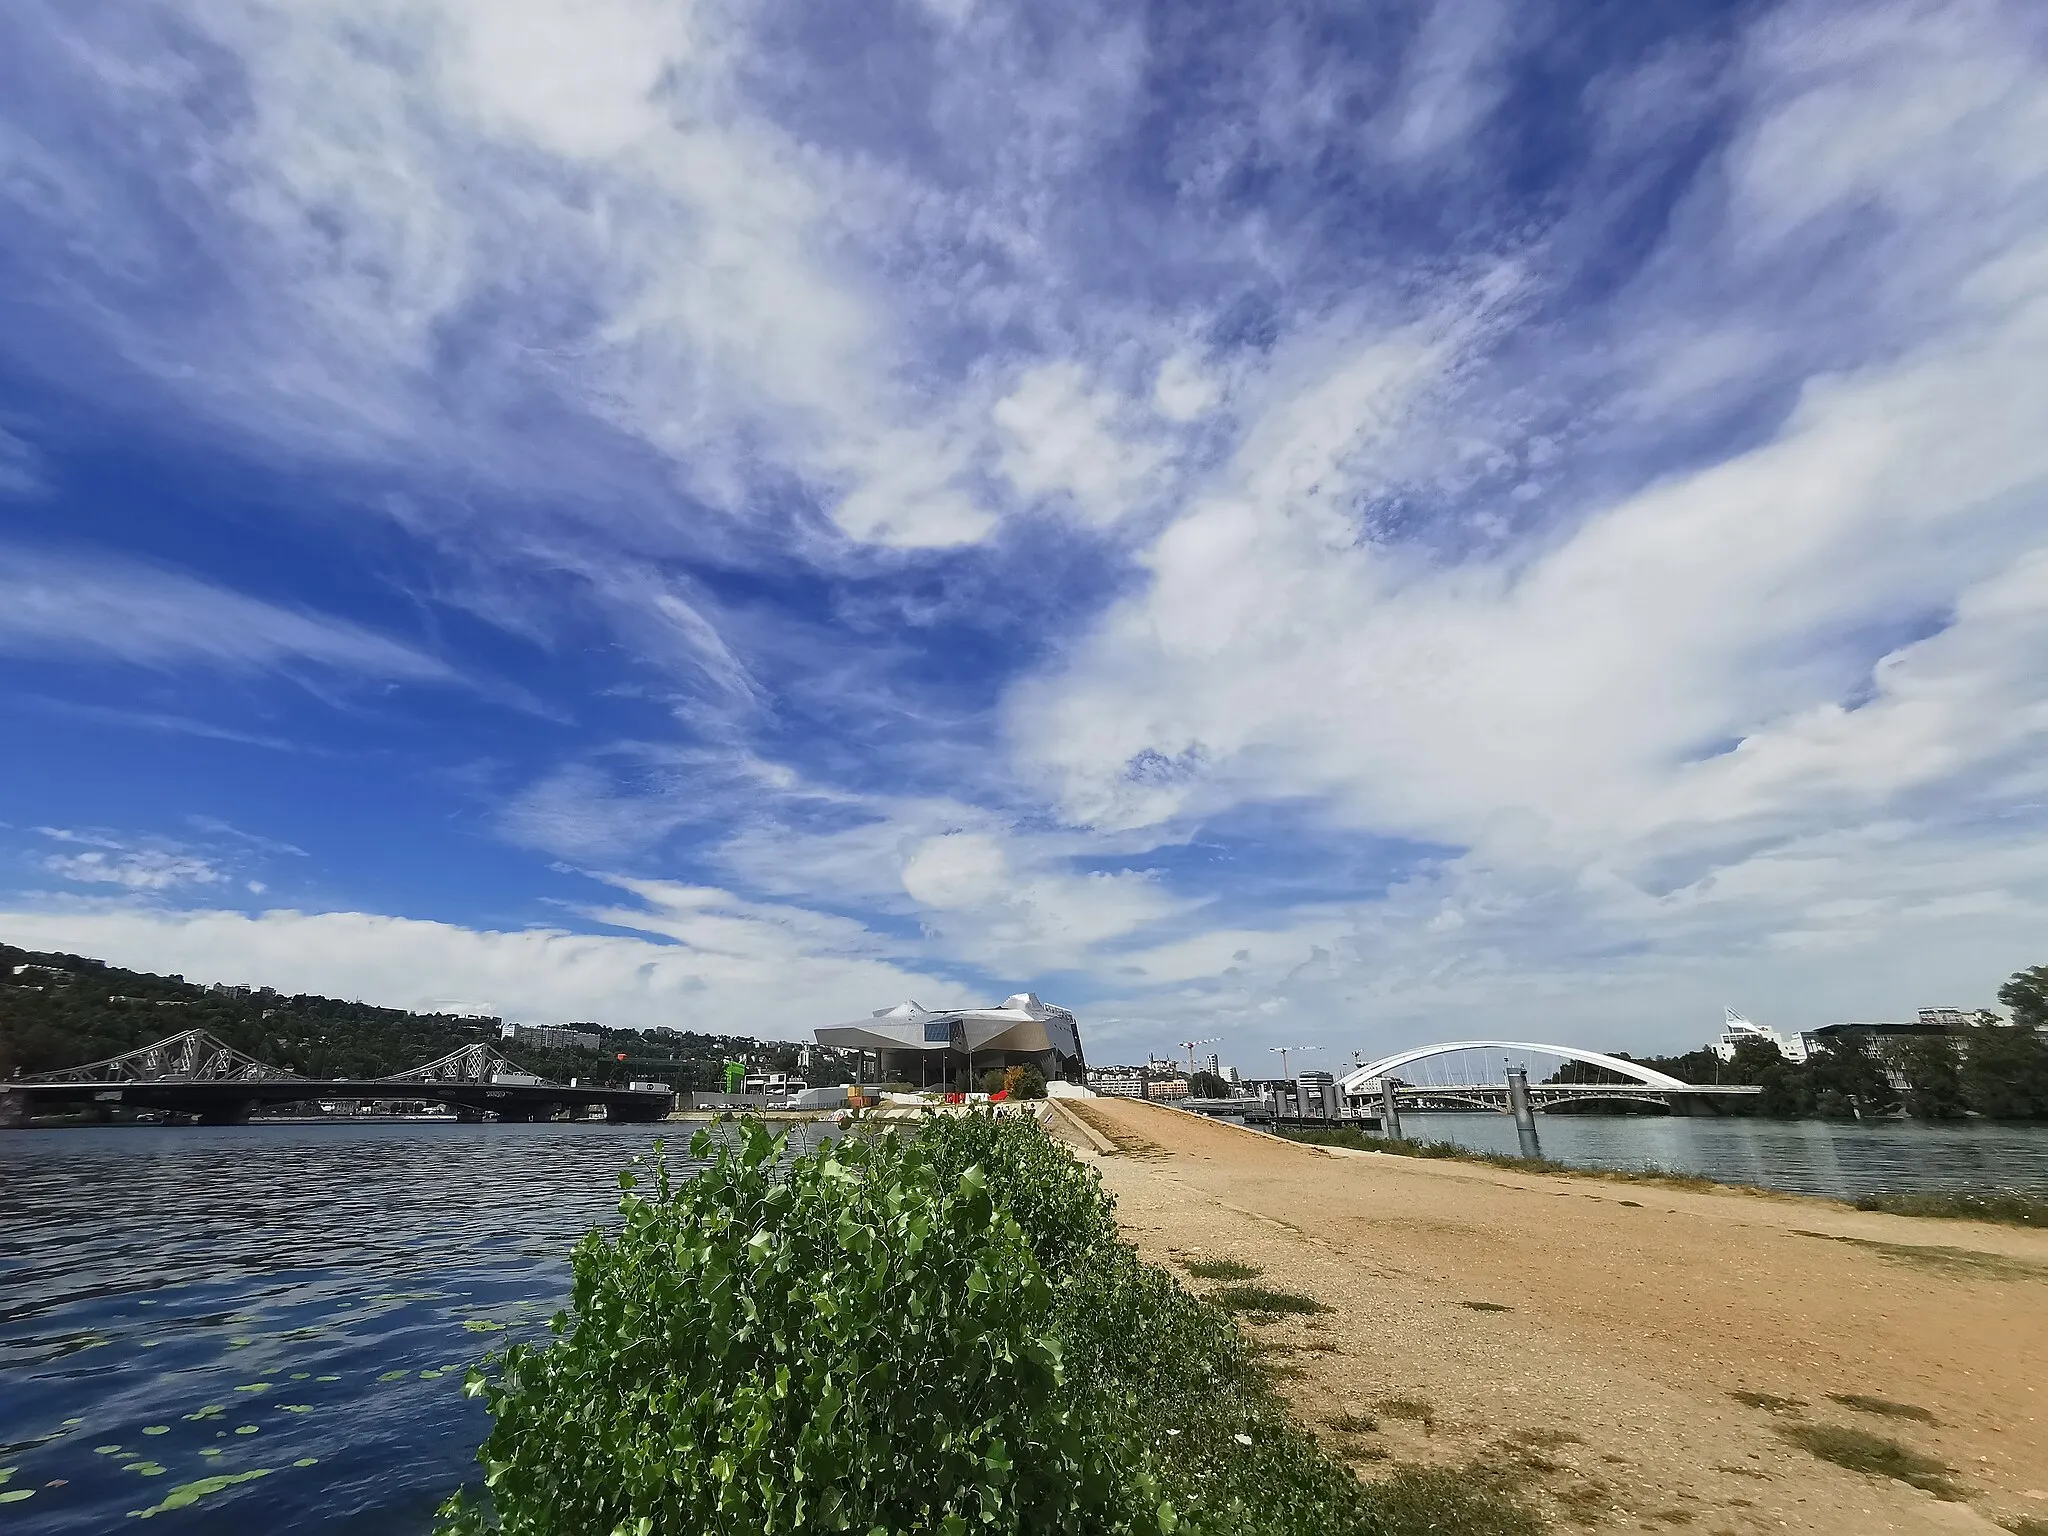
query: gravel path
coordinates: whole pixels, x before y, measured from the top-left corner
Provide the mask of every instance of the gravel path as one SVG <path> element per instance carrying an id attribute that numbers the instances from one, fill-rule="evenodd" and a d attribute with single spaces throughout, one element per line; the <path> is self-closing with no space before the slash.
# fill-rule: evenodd
<path id="1" fill-rule="evenodd" d="M 1268 1349 L 1282 1391 L 1365 1476 L 1404 1460 L 1468 1464 L 1522 1483 L 1562 1527 L 1703 1532 L 1992 1532 L 2029 1517 L 2048 1533 L 2048 1232 L 1860 1213 L 1824 1201 L 1507 1172 L 1487 1167 L 1309 1148 L 1156 1105 L 1097 1099 L 1067 1103 L 1096 1133 L 1067 1132 L 1117 1198 L 1126 1231 L 1147 1257 L 1180 1270 L 1197 1258 L 1233 1258 L 1261 1268 L 1261 1284 L 1314 1296 L 1328 1313 L 1246 1325 Z M 1803 1426 L 1842 1426 L 1886 1437 L 1947 1468 L 1956 1498 L 1824 1462 L 1788 1439 Z M 1841 1404 L 1836 1395 L 1880 1399 L 1919 1417 Z M 1376 1427 L 1342 1433 L 1325 1422 L 1349 1414 Z"/>

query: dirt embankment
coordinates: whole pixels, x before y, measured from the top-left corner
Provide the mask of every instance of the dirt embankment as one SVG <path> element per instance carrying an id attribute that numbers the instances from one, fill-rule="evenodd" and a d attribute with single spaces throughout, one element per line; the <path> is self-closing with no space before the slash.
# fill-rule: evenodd
<path id="1" fill-rule="evenodd" d="M 1246 1325 L 1268 1350 L 1281 1391 L 1365 1475 L 1403 1460 L 1468 1464 L 1521 1483 L 1565 1528 L 1847 1533 L 2048 1530 L 2048 1232 L 1860 1213 L 1819 1201 L 1548 1176 L 1299 1146 L 1151 1104 L 1096 1099 L 1069 1105 L 1095 1133 L 1068 1132 L 1117 1198 L 1124 1227 L 1146 1256 L 1187 1274 L 1189 1261 L 1227 1258 L 1260 1268 L 1259 1284 L 1312 1296 L 1329 1311 Z M 1808 1443 L 1860 1461 L 1889 1456 L 1852 1432 L 1902 1447 L 1921 1486 L 1821 1460 Z"/>

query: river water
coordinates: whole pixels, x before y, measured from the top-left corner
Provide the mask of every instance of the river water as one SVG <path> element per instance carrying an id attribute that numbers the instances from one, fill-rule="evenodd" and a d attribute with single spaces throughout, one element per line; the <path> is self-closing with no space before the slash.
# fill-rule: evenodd
<path id="1" fill-rule="evenodd" d="M 463 1370 L 487 1350 L 539 1329 L 567 1297 L 569 1247 L 591 1225 L 616 1219 L 617 1170 L 677 1128 L 420 1124 L 86 1129 L 0 1132 L 0 1499 L 3 1536 L 104 1533 L 146 1513 L 151 1532 L 265 1532 L 421 1536 L 446 1492 L 476 1475 L 474 1452 L 488 1425 L 481 1405 L 461 1397 Z M 1721 1119 L 1541 1116 L 1545 1153 L 1593 1167 L 1658 1165 L 1821 1195 L 1988 1184 L 2048 1192 L 2048 1127 L 1793 1124 Z M 1516 1132 L 1505 1115 L 1411 1115 L 1408 1134 L 1513 1152 Z"/>
<path id="2" fill-rule="evenodd" d="M 481 1405 L 461 1396 L 463 1370 L 488 1350 L 536 1329 L 567 1299 L 569 1248 L 592 1224 L 616 1220 L 617 1171 L 666 1131 L 673 1155 L 688 1147 L 677 1126 L 412 1124 L 80 1129 L 0 1132 L 0 1470 L 0 1534 L 108 1533 L 145 1512 L 150 1532 L 275 1532 L 418 1536 L 450 1489 L 478 1475 L 473 1454 L 489 1423 Z"/>
<path id="3" fill-rule="evenodd" d="M 1832 1122 L 1654 1115 L 1538 1115 L 1537 1126 L 1543 1155 L 1579 1166 L 1618 1169 L 1662 1168 L 1805 1194 L 1850 1199 L 1866 1193 L 1993 1187 L 2048 1194 L 2048 1125 L 1887 1120 Z M 1514 1120 L 1503 1113 L 1411 1113 L 1402 1115 L 1402 1130 L 1412 1138 L 1453 1142 L 1479 1151 L 1518 1153 Z"/>

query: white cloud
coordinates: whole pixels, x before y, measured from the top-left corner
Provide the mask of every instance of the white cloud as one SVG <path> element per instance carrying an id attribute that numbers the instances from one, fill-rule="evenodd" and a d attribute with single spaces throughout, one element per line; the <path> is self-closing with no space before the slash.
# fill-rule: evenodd
<path id="1" fill-rule="evenodd" d="M 1133 872 L 1076 872 L 1028 841 L 975 832 L 947 832 L 915 844 L 901 866 L 902 886 L 919 903 L 921 919 L 943 949 L 993 974 L 1011 976 L 1078 970 L 1103 962 L 1104 948 L 1192 905 L 1147 875 Z"/>
<path id="2" fill-rule="evenodd" d="M 1509 20 L 1499 0 L 1432 0 L 1406 67 L 1397 98 L 1391 109 L 1387 148 L 1399 159 L 1420 159 L 1458 146 L 1489 113 L 1503 91 L 1500 65 Z"/>
<path id="3" fill-rule="evenodd" d="M 956 984 L 876 957 L 850 952 L 843 935 L 808 932 L 799 916 L 769 912 L 718 893 L 647 888 L 658 906 L 616 915 L 674 932 L 678 942 L 540 928 L 500 932 L 358 912 L 168 912 L 115 905 L 0 912 L 0 930 L 20 946 L 88 953 L 133 968 L 371 1001 L 385 1006 L 429 1008 L 456 994 L 508 1019 L 533 1023 L 593 1018 L 625 1027 L 666 1026 L 802 1040 L 817 1026 L 912 995 L 933 1004 L 965 1000 Z"/>
<path id="4" fill-rule="evenodd" d="M 1164 459 L 1161 449 L 1120 426 L 1121 404 L 1109 390 L 1093 387 L 1078 363 L 1043 364 L 1027 371 L 991 412 L 1003 439 L 1000 462 L 1004 474 L 1026 501 L 1063 496 L 1083 521 L 1102 526 L 1112 525 L 1159 488 L 1152 482 Z M 1177 377 L 1169 389 L 1175 406 L 1190 407 L 1198 397 L 1199 383 Z"/>
<path id="5" fill-rule="evenodd" d="M 983 461 L 1012 440 L 953 362 L 929 352 L 919 325 L 989 288 L 988 273 L 929 271 L 972 246 L 1012 239 L 1000 190 L 981 204 L 926 183 L 915 170 L 802 138 L 763 107 L 781 72 L 757 51 L 748 12 L 714 3 L 435 0 L 428 5 L 237 2 L 160 8 L 94 27 L 51 5 L 26 36 L 125 130 L 117 165 L 112 142 L 34 122 L 0 138 L 0 166 L 12 165 L 46 249 L 95 253 L 74 275 L 73 315 L 119 354 L 234 430 L 303 452 L 415 463 L 522 491 L 545 485 L 569 509 L 634 541 L 655 531 L 607 491 L 658 492 L 591 424 L 621 430 L 656 450 L 695 496 L 744 520 L 796 481 L 851 538 L 904 547 L 950 547 L 984 538 L 998 523 L 980 478 Z M 1086 124 L 1055 121 L 1129 85 L 1116 53 L 1076 41 L 1077 63 L 1009 99 L 1017 112 L 1047 111 L 1042 163 L 1014 170 L 1026 181 L 1056 171 L 1060 133 L 1077 141 Z M 214 281 L 201 298 L 169 290 L 192 275 L 161 260 L 164 239 L 123 186 L 153 185 L 203 230 Z M 94 284 L 158 289 L 155 305 L 75 303 Z"/>
<path id="6" fill-rule="evenodd" d="M 40 454 L 29 443 L 0 426 L 0 497 L 26 498 L 39 495 L 46 489 L 45 474 Z"/>
<path id="7" fill-rule="evenodd" d="M 368 676 L 423 682 L 456 682 L 456 674 L 443 662 L 355 624 L 311 612 L 269 604 L 177 572 L 107 559 L 89 561 L 0 546 L 0 655 L 96 655 L 144 666 L 209 665 L 240 672 L 287 670 L 300 663 Z"/>
<path id="8" fill-rule="evenodd" d="M 1443 560 L 1364 534 L 1357 510 L 1420 439 L 1454 452 L 1418 404 L 1461 359 L 1455 323 L 1370 338 L 1264 410 L 1217 481 L 1148 549 L 1149 587 L 1112 610 L 1067 666 L 1013 698 L 1012 739 L 1043 767 L 1072 818 L 1130 826 L 1236 798 L 1327 797 L 1350 824 L 1462 844 L 1483 843 L 1505 812 L 1535 817 L 1549 836 L 1585 853 L 1660 835 L 1690 814 L 1668 790 L 1698 756 L 1848 698 L 1870 675 L 1871 656 L 1846 638 L 1924 622 L 1957 604 L 2006 615 L 2038 603 L 2031 582 L 1968 596 L 2035 555 L 2048 502 L 2048 389 L 2035 362 L 2048 342 L 2048 263 L 1992 238 L 1978 254 L 1947 332 L 1860 369 L 1812 379 L 1774 440 L 1584 512 L 1574 527 L 1487 557 Z M 2015 184 L 2014 151 L 1980 175 L 1972 140 L 1945 163 L 1960 203 Z M 2020 708 L 1971 740 L 1952 739 L 1950 771 L 2034 719 Z M 1829 796 L 1806 784 L 1778 807 L 1795 822 Z M 2048 188 L 2048 135 L 2029 139 L 2035 182 Z M 2017 134 L 2036 108 L 2012 96 L 1999 123 Z M 1902 261 L 1924 253 L 1902 233 L 1887 248 Z M 1830 119 L 1844 125 L 1868 104 L 1862 94 Z M 2035 200 L 2036 232 L 2048 239 L 2048 201 Z M 1931 155 L 1946 141 L 1939 117 L 1926 130 Z M 1946 230 L 1928 260 L 1950 261 Z M 1895 83 L 1863 80 L 1872 99 Z"/>
<path id="9" fill-rule="evenodd" d="M 71 855 L 47 855 L 41 866 L 70 882 L 113 884 L 137 891 L 166 891 L 185 886 L 218 884 L 226 877 L 213 862 L 193 855 L 145 849 L 113 853 L 97 850 Z"/>

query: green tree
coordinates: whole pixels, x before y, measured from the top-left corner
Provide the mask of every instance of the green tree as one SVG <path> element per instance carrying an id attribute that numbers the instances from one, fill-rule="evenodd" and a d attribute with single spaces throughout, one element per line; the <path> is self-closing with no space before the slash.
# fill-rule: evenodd
<path id="1" fill-rule="evenodd" d="M 2048 1119 L 2048 1037 L 2037 1029 L 2017 1024 L 2009 1026 L 1977 1026 L 1969 1030 L 1965 1038 L 1962 1086 L 1969 1108 L 1984 1116 L 1997 1119 Z"/>
<path id="2" fill-rule="evenodd" d="M 1189 1080 L 1190 1096 L 1201 1098 L 1226 1098 L 1231 1096 L 1230 1084 L 1222 1076 L 1205 1071 L 1197 1071 Z"/>
<path id="3" fill-rule="evenodd" d="M 1724 1070 L 1722 1081 L 1737 1084 L 1762 1084 L 1767 1073 L 1788 1065 L 1774 1043 L 1760 1039 L 1745 1039 L 1738 1042 Z"/>
<path id="4" fill-rule="evenodd" d="M 2039 965 L 2015 973 L 1999 990 L 1997 999 L 2011 1010 L 2013 1025 L 2035 1030 L 2048 1029 L 2048 965 Z"/>
<path id="5" fill-rule="evenodd" d="M 1757 1101 L 1757 1113 L 1768 1117 L 1790 1119 L 1811 1117 L 1816 1111 L 1816 1095 L 1811 1073 L 1802 1065 L 1784 1061 L 1781 1056 L 1776 1063 L 1763 1068 L 1757 1080 L 1763 1090 Z"/>
<path id="6" fill-rule="evenodd" d="M 1042 1099 L 1046 1097 L 1046 1079 L 1038 1067 L 1028 1062 L 1008 1068 L 1003 1075 L 1003 1088 L 1011 1099 Z"/>
<path id="7" fill-rule="evenodd" d="M 1769 1040 L 1748 1039 L 1737 1042 L 1730 1060 L 1722 1068 L 1720 1080 L 1726 1083 L 1758 1085 L 1763 1091 L 1754 1102 L 1754 1113 L 1773 1118 L 1805 1118 L 1815 1113 L 1815 1097 L 1811 1074 L 1804 1065 L 1788 1061 Z M 1736 1100 L 1733 1106 L 1742 1107 L 1742 1101 Z"/>
<path id="8" fill-rule="evenodd" d="M 1806 1064 L 1815 1096 L 1816 1112 L 1828 1117 L 1891 1114 L 1900 1106 L 1898 1094 L 1889 1081 L 1882 1062 L 1863 1040 L 1849 1038 L 1833 1040 L 1811 1054 Z"/>
<path id="9" fill-rule="evenodd" d="M 1903 1098 L 1907 1113 L 1917 1119 L 1938 1120 L 1960 1118 L 1966 1111 L 1960 1055 L 1954 1041 L 1944 1036 L 1911 1036 L 1894 1048 L 1893 1059 L 1909 1083 Z"/>

